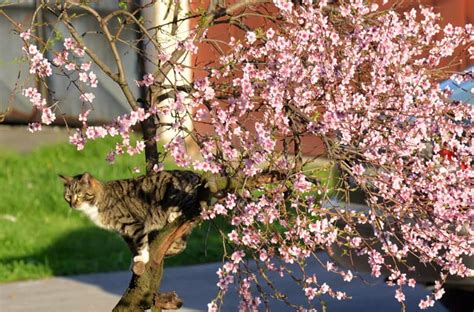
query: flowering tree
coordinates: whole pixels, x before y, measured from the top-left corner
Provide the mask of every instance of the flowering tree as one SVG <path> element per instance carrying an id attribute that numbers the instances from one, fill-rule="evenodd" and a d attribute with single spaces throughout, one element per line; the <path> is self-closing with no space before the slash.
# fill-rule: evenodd
<path id="1" fill-rule="evenodd" d="M 258 1 L 240 1 L 227 6 L 212 1 L 181 16 L 179 6 L 170 5 L 175 18 L 165 25 L 146 25 L 139 12 L 155 3 L 118 10 L 103 16 L 87 4 L 67 0 L 61 5 L 44 3 L 37 9 L 50 12 L 68 29 L 60 47 L 42 42 L 39 49 L 33 26 L 22 26 L 10 19 L 24 41 L 24 52 L 30 64 L 30 73 L 41 79 L 60 73 L 66 74 L 80 91 L 85 111 L 78 117 L 84 126 L 71 134 L 70 140 L 80 151 L 89 140 L 109 136 L 119 136 L 123 139 L 107 157 L 110 162 L 123 153 L 138 154 L 145 152 L 148 172 L 158 171 L 164 156 L 171 155 L 179 166 L 225 177 L 230 183 L 217 186 L 226 196 L 200 214 L 201 219 L 212 219 L 221 214 L 232 226 L 232 232 L 222 235 L 228 250 L 218 276 L 219 293 L 208 309 L 217 311 L 228 288 L 236 285 L 241 298 L 241 310 L 256 310 L 271 298 L 278 299 L 297 309 L 318 307 L 315 301 L 325 295 L 341 300 L 351 297 L 305 271 L 305 263 L 312 258 L 348 282 L 355 278 L 351 271 L 320 260 L 317 250 L 366 258 L 374 276 L 387 275 L 396 299 L 404 306 L 404 289 L 416 285 L 414 262 L 434 266 L 439 275 L 433 293 L 420 301 L 419 308 L 428 308 L 444 294 L 443 285 L 451 276 L 468 277 L 474 273 L 463 261 L 474 255 L 472 219 L 474 170 L 473 107 L 467 103 L 449 100 L 449 90 L 439 90 L 437 81 L 447 75 L 457 80 L 472 79 L 472 74 L 449 72 L 450 67 L 440 68 L 440 61 L 461 51 L 469 51 L 471 58 L 474 53 L 474 31 L 473 26 L 440 28 L 438 15 L 427 7 L 402 13 L 392 9 L 380 9 L 377 4 L 360 0 L 291 2 L 284 0 L 274 0 L 272 4 Z M 132 111 L 109 124 L 89 126 L 88 115 L 94 104 L 94 88 L 100 87 L 95 73 L 90 70 L 91 63 L 96 65 L 120 87 Z M 136 82 L 144 94 L 132 94 L 117 47 L 123 27 L 134 27 L 138 33 L 137 42 L 126 42 L 157 68 Z M 94 17 L 117 65 L 113 69 L 104 64 L 74 26 L 72 9 Z M 317 179 L 319 167 L 314 165 L 315 158 L 305 156 L 303 137 L 315 136 L 324 142 L 326 157 L 340 169 L 336 182 Z M 206 45 L 215 46 L 222 56 L 213 62 L 193 68 L 199 77 L 183 83 L 168 79 L 171 72 L 179 76 L 184 67 L 184 56 L 195 54 Z M 49 104 L 37 89 L 30 87 L 21 91 L 42 114 L 41 123 L 30 124 L 30 131 L 40 131 L 42 125 L 54 122 L 61 103 Z M 307 296 L 307 306 L 296 305 L 276 288 L 268 277 L 269 271 L 291 276 Z M 357 211 L 333 205 L 335 195 L 342 201 L 351 187 L 347 182 L 349 177 L 366 193 L 368 209 Z M 168 25 L 173 36 L 182 20 L 192 20 L 194 24 L 185 38 L 175 43 L 172 53 L 165 53 L 156 33 Z M 147 282 L 142 280 L 143 268 L 130 283 L 151 291 L 158 289 L 162 271 L 162 258 L 145 271 Z M 223 42 L 212 38 L 212 29 L 222 23 L 239 30 L 243 36 Z M 155 145 L 160 134 L 169 130 L 175 133 L 160 155 Z M 190 223 L 182 223 L 163 231 L 175 237 L 187 231 Z M 192 141 L 199 147 L 200 159 L 191 158 L 186 151 L 186 141 Z M 198 133 L 185 124 L 189 121 L 208 125 L 211 131 Z M 141 125 L 143 139 L 131 144 L 130 135 L 137 124 Z M 248 16 L 257 16 L 263 22 L 256 27 L 249 26 Z M 120 26 L 113 30 L 108 24 L 116 18 Z M 143 295 L 146 305 L 152 305 L 150 295 Z M 159 118 L 171 114 L 172 123 Z M 367 226 L 373 231 L 368 235 L 361 230 Z M 153 47 L 151 55 L 145 45 Z"/>

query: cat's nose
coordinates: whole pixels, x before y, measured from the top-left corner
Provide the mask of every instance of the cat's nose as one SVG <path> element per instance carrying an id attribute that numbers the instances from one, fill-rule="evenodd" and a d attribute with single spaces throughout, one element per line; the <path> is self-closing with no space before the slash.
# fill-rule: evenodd
<path id="1" fill-rule="evenodd" d="M 74 194 L 71 198 L 71 207 L 75 208 L 74 207 L 76 206 L 77 202 L 77 196 L 75 195 Z"/>

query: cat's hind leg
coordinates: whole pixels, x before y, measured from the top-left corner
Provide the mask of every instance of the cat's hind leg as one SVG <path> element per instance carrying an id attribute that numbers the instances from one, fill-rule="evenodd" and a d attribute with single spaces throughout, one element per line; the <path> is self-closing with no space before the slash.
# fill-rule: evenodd
<path id="1" fill-rule="evenodd" d="M 168 249 L 165 254 L 166 257 L 174 256 L 180 253 L 186 249 L 187 242 L 186 241 L 187 238 L 186 237 L 182 237 L 173 241 Z"/>
<path id="2" fill-rule="evenodd" d="M 136 249 L 136 254 L 133 258 L 133 262 L 143 262 L 144 264 L 148 263 L 150 257 L 149 256 L 148 233 L 146 230 L 144 225 L 140 223 L 130 224 L 127 229 L 128 235 L 133 240 L 133 244 Z"/>

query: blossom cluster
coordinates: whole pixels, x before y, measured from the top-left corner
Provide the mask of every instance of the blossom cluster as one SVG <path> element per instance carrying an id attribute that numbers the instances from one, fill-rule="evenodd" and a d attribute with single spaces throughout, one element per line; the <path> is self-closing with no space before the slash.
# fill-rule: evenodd
<path id="1" fill-rule="evenodd" d="M 148 87 L 152 85 L 154 82 L 154 78 L 152 74 L 147 74 L 145 75 L 144 75 L 142 80 L 135 80 L 136 85 L 140 87 L 145 86 L 143 87 Z"/>
<path id="2" fill-rule="evenodd" d="M 41 78 L 48 77 L 52 75 L 52 70 L 50 62 L 43 55 L 38 49 L 37 45 L 29 44 L 28 49 L 24 49 L 29 57 L 30 63 L 30 74 L 37 74 Z"/>
<path id="3" fill-rule="evenodd" d="M 145 148 L 145 142 L 142 140 L 138 140 L 133 144 L 131 141 L 131 134 L 133 131 L 133 127 L 150 117 L 151 113 L 147 112 L 142 108 L 140 108 L 135 111 L 118 117 L 114 122 L 103 126 L 89 126 L 87 123 L 87 117 L 90 111 L 89 109 L 79 115 L 79 119 L 83 124 L 83 129 L 78 129 L 70 136 L 69 140 L 71 144 L 75 145 L 78 150 L 82 150 L 88 140 L 94 140 L 99 138 L 120 136 L 122 139 L 122 143 L 117 143 L 115 149 L 110 152 L 105 159 L 110 163 L 113 163 L 118 155 L 126 153 L 132 156 L 142 153 Z M 162 170 L 157 166 L 156 171 Z"/>
<path id="4" fill-rule="evenodd" d="M 56 118 L 55 114 L 47 104 L 46 99 L 43 98 L 37 88 L 31 87 L 23 89 L 22 94 L 29 99 L 32 104 L 37 110 L 41 111 L 41 122 L 47 125 L 51 124 Z M 29 124 L 29 131 L 32 132 L 41 131 L 41 123 L 35 122 Z"/>
<path id="5" fill-rule="evenodd" d="M 288 172 L 282 182 L 268 182 L 258 186 L 257 194 L 251 182 L 236 190 L 232 201 L 218 203 L 202 213 L 203 218 L 210 219 L 220 215 L 228 219 L 234 228 L 226 238 L 233 248 L 262 263 L 260 269 L 284 274 L 286 265 L 303 263 L 319 249 L 331 250 L 337 248 L 358 257 L 366 256 L 373 275 L 378 278 L 384 270 L 391 274 L 387 284 L 396 287 L 394 297 L 401 302 L 405 301 L 404 287 L 415 285 L 411 264 L 405 272 L 389 258 L 404 264 L 414 253 L 422 264 L 436 264 L 440 269 L 438 288 L 419 304 L 420 308 L 432 306 L 443 294 L 442 286 L 450 276 L 467 277 L 474 273 L 462 259 L 474 255 L 472 223 L 474 160 L 473 128 L 474 108 L 466 102 L 448 100 L 449 92 L 438 88 L 439 64 L 462 46 L 473 52 L 474 34 L 472 25 L 440 27 L 438 15 L 428 8 L 399 13 L 391 10 L 379 11 L 376 4 L 367 5 L 362 1 L 344 1 L 330 8 L 328 1 L 304 1 L 299 7 L 287 0 L 274 0 L 282 19 L 264 31 L 260 29 L 248 31 L 242 40 L 231 38 L 229 52 L 223 55 L 205 78 L 195 81 L 191 107 L 198 107 L 197 120 L 206 119 L 212 126 L 213 133 L 205 137 L 201 151 L 208 163 L 217 164 L 220 172 L 246 180 L 257 177 L 264 171 Z M 329 156 L 340 162 L 344 177 L 348 175 L 367 193 L 369 209 L 365 211 L 342 210 L 329 203 L 327 189 L 310 179 L 300 163 L 298 149 L 303 135 L 313 135 L 323 138 Z M 243 305 L 255 304 L 246 299 L 255 272 L 244 275 L 240 261 L 234 261 L 230 262 L 240 267 L 235 274 L 227 262 L 218 273 L 221 292 L 225 293 L 232 282 L 240 288 Z M 340 300 L 349 298 L 326 284 L 299 283 L 310 300 L 327 293 Z M 359 231 L 360 225 L 373 229 L 373 237 L 363 237 Z M 352 280 L 351 274 L 330 268 L 346 280 Z M 459 80 L 472 79 L 472 75 L 455 75 Z M 310 279 L 303 272 L 300 281 Z"/>
<path id="6" fill-rule="evenodd" d="M 98 82 L 96 74 L 91 69 L 91 61 L 81 63 L 77 61 L 68 59 L 71 53 L 77 58 L 82 58 L 85 54 L 85 49 L 78 44 L 71 38 L 66 38 L 63 44 L 64 48 L 58 52 L 54 52 L 55 56 L 51 63 L 38 48 L 37 45 L 30 42 L 31 36 L 31 31 L 29 28 L 27 31 L 20 33 L 20 38 L 23 39 L 25 44 L 23 50 L 26 54 L 30 62 L 29 71 L 31 74 L 35 74 L 38 78 L 43 79 L 53 75 L 53 65 L 59 68 L 62 68 L 67 71 L 77 71 L 79 81 L 92 88 L 97 88 Z M 23 95 L 27 97 L 36 109 L 42 111 L 41 120 L 42 123 L 48 125 L 55 121 L 56 117 L 55 113 L 47 105 L 46 101 L 36 88 L 30 87 L 23 90 Z M 94 93 L 87 93 L 80 90 L 80 100 L 85 103 L 92 103 L 95 97 Z M 34 122 L 29 125 L 29 132 L 41 131 L 41 123 Z M 72 141 L 80 145 L 81 141 L 75 133 Z M 80 121 L 86 123 L 88 111 L 85 115 L 79 117 Z"/>
<path id="7" fill-rule="evenodd" d="M 86 48 L 81 46 L 72 38 L 65 38 L 63 42 L 63 50 L 55 52 L 55 56 L 52 63 L 67 72 L 77 72 L 79 81 L 83 83 L 83 85 L 93 88 L 97 88 L 98 84 L 98 79 L 95 73 L 91 69 L 92 61 L 80 61 L 85 55 Z M 80 100 L 85 103 L 90 103 L 94 100 L 95 96 L 92 92 L 85 92 L 80 88 Z"/>

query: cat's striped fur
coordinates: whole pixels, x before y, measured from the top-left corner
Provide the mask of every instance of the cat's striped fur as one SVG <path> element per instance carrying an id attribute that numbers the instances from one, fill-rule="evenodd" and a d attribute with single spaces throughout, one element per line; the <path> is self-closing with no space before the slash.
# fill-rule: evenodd
<path id="1" fill-rule="evenodd" d="M 134 262 L 140 261 L 145 263 L 149 262 L 149 250 L 148 245 L 149 237 L 182 214 L 193 214 L 209 201 L 209 191 L 201 177 L 190 171 L 162 171 L 162 172 L 130 179 L 102 182 L 96 179 L 91 174 L 86 173 L 72 177 L 60 176 L 64 183 L 64 197 L 71 207 L 83 212 L 96 224 L 101 227 L 118 232 L 126 241 L 134 253 Z M 174 242 L 168 251 L 167 255 L 177 254 L 187 246 L 185 240 L 181 239 Z"/>

